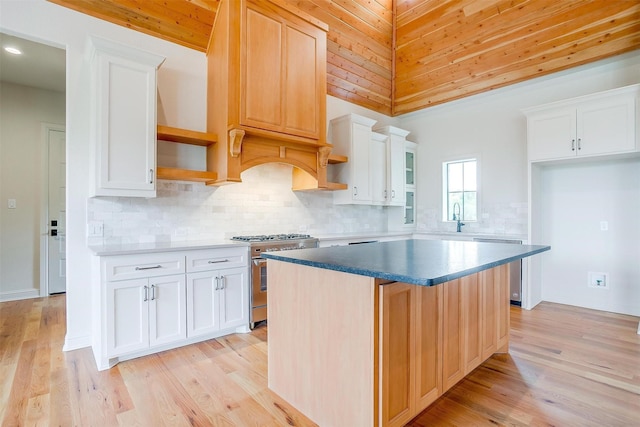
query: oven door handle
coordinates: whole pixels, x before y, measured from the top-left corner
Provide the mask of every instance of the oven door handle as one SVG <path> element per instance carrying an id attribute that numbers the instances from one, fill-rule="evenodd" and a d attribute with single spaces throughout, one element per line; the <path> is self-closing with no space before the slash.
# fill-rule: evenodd
<path id="1" fill-rule="evenodd" d="M 254 266 L 259 266 L 267 262 L 267 260 L 262 258 L 257 258 L 253 259 Z"/>

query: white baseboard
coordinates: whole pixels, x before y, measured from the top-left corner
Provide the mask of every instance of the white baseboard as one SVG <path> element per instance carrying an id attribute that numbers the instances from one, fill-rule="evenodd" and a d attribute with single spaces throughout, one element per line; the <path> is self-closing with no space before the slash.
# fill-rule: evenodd
<path id="1" fill-rule="evenodd" d="M 68 334 L 65 338 L 65 342 L 63 347 L 63 351 L 70 351 L 88 347 L 92 346 L 91 345 L 91 336 L 89 335 L 82 336 L 76 337 L 69 337 Z"/>
<path id="2" fill-rule="evenodd" d="M 0 292 L 0 302 L 12 301 L 25 299 L 38 298 L 40 297 L 40 293 L 39 289 L 29 289 L 27 290 L 20 290 L 4 292 Z"/>

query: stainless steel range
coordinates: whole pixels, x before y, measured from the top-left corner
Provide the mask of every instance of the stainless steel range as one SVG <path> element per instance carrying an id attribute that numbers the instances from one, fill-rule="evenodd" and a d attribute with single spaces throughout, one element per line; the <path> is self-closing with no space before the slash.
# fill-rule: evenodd
<path id="1" fill-rule="evenodd" d="M 274 235 L 236 236 L 231 239 L 250 243 L 251 261 L 251 270 L 249 279 L 251 283 L 251 312 L 250 319 L 251 327 L 254 327 L 256 323 L 267 319 L 267 260 L 260 257 L 263 252 L 264 252 L 311 248 L 318 248 L 318 239 L 304 234 L 276 234 Z"/>

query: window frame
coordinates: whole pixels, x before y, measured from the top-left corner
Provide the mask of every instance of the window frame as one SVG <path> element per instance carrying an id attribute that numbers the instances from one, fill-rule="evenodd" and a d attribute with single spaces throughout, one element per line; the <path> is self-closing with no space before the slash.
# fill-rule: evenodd
<path id="1" fill-rule="evenodd" d="M 451 216 L 448 216 L 448 198 L 449 194 L 448 189 L 448 165 L 454 163 L 461 163 L 471 161 L 476 161 L 476 220 L 460 219 L 463 221 L 470 223 L 474 223 L 478 222 L 481 214 L 481 179 L 480 181 L 481 173 L 481 161 L 479 155 L 469 155 L 449 158 L 442 161 L 441 190 L 442 197 L 441 200 L 441 221 L 445 223 L 455 223 Z"/>

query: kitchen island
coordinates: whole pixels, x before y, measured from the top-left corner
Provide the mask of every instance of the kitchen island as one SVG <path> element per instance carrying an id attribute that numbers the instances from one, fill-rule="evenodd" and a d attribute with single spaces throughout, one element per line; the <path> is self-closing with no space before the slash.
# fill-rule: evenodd
<path id="1" fill-rule="evenodd" d="M 495 352 L 508 352 L 509 316 L 509 286 L 508 263 L 548 250 L 549 246 L 536 246 L 454 241 L 402 240 L 397 241 L 262 254 L 268 261 L 269 303 L 268 383 L 271 389 L 321 426 L 400 426 L 405 424 Z"/>

